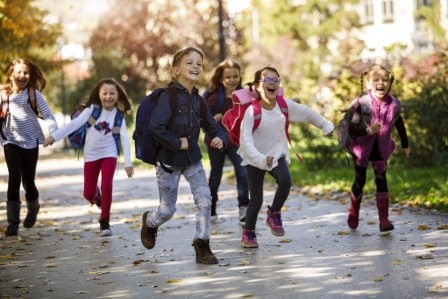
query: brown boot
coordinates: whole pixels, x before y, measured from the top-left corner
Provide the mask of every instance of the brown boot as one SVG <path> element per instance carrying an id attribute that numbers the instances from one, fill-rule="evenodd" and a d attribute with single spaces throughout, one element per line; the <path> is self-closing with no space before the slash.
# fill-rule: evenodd
<path id="1" fill-rule="evenodd" d="M 7 218 L 8 226 L 5 233 L 6 236 L 18 236 L 18 233 L 20 221 L 20 212 L 21 202 L 19 201 L 7 201 Z"/>
<path id="2" fill-rule="evenodd" d="M 392 223 L 388 220 L 388 216 L 389 200 L 388 192 L 381 192 L 376 194 L 376 202 L 378 211 L 379 219 L 379 228 L 381 232 L 389 231 L 394 230 L 394 227 Z"/>
<path id="3" fill-rule="evenodd" d="M 40 207 L 38 199 L 37 199 L 33 201 L 26 201 L 27 209 L 28 209 L 26 217 L 23 223 L 23 226 L 26 228 L 30 228 L 34 226 L 37 220 L 37 215 L 39 211 Z"/>
<path id="4" fill-rule="evenodd" d="M 349 214 L 347 221 L 348 226 L 352 229 L 356 229 L 358 227 L 359 221 L 359 214 L 360 206 L 362 198 L 362 193 L 356 197 L 353 193 L 352 191 L 350 194 L 351 203 L 350 207 Z"/>
<path id="5" fill-rule="evenodd" d="M 209 244 L 209 240 L 196 239 L 198 240 L 194 241 L 192 245 L 193 245 L 196 253 L 196 261 L 197 263 L 208 264 L 218 264 L 218 260 L 217 259 L 210 249 Z"/>
<path id="6" fill-rule="evenodd" d="M 148 212 L 144 212 L 142 219 L 141 240 L 142 243 L 144 247 L 148 249 L 152 249 L 155 245 L 156 243 L 157 233 L 158 227 L 148 227 L 146 223 Z"/>

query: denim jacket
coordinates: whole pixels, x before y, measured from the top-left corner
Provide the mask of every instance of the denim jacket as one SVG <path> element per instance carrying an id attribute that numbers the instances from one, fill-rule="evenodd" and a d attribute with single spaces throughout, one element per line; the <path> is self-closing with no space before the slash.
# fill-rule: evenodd
<path id="1" fill-rule="evenodd" d="M 177 113 L 171 125 L 168 126 L 171 114 L 169 95 L 167 92 L 162 92 L 151 116 L 149 123 L 149 129 L 155 138 L 162 146 L 158 154 L 158 160 L 165 165 L 175 168 L 185 168 L 195 164 L 201 160 L 202 156 L 198 143 L 201 125 L 200 120 L 200 99 L 198 90 L 195 86 L 191 95 L 187 89 L 178 82 L 172 84 L 176 89 L 178 97 L 178 106 Z M 223 141 L 224 147 L 228 142 L 228 134 L 222 127 L 218 125 L 208 109 L 206 109 L 208 115 L 202 125 L 205 132 L 209 134 L 212 138 L 217 137 Z M 181 150 L 181 137 L 186 137 L 188 141 L 188 150 Z"/>

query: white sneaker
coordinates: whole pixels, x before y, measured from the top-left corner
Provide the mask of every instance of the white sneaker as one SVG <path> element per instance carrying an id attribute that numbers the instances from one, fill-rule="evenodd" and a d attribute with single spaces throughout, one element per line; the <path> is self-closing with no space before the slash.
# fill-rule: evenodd
<path id="1" fill-rule="evenodd" d="M 212 223 L 216 224 L 218 219 L 217 215 L 214 215 L 210 217 L 210 219 L 211 223 Z"/>
<path id="2" fill-rule="evenodd" d="M 245 222 L 247 207 L 248 206 L 243 206 L 239 207 L 239 217 L 238 217 L 240 222 Z"/>
<path id="3" fill-rule="evenodd" d="M 101 236 L 110 236 L 112 235 L 112 231 L 109 229 L 105 229 L 101 231 Z"/>

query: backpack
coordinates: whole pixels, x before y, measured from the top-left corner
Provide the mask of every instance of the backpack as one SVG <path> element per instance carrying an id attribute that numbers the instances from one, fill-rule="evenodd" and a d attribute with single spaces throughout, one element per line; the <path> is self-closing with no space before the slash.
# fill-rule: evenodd
<path id="1" fill-rule="evenodd" d="M 228 131 L 229 139 L 230 141 L 239 147 L 241 142 L 239 142 L 241 131 L 241 125 L 245 112 L 250 105 L 252 105 L 254 112 L 254 125 L 252 131 L 253 132 L 257 129 L 261 121 L 262 114 L 260 102 L 257 99 L 257 93 L 245 88 L 246 89 L 235 90 L 232 94 L 233 108 L 226 112 L 222 119 L 222 123 Z M 286 136 L 290 144 L 293 149 L 288 129 L 289 129 L 289 112 L 287 104 L 283 97 L 283 88 L 280 86 L 276 99 L 282 112 L 286 118 L 285 129 Z M 299 160 L 303 163 L 303 159 L 294 151 Z"/>
<path id="2" fill-rule="evenodd" d="M 354 137 L 349 134 L 349 128 L 354 116 L 356 111 L 361 103 L 368 105 L 370 105 L 370 101 L 363 97 L 362 97 L 355 100 L 346 111 L 344 115 L 338 124 L 338 146 L 346 152 L 351 154 L 350 148 L 350 144 Z M 361 105 L 361 118 L 365 123 L 365 117 L 364 119 L 365 112 L 363 108 L 362 110 L 363 105 Z"/>
<path id="3" fill-rule="evenodd" d="M 149 122 L 152 111 L 153 111 L 162 92 L 168 92 L 170 100 L 170 104 L 171 116 L 168 124 L 172 123 L 176 115 L 178 104 L 178 100 L 176 88 L 171 85 L 165 88 L 160 88 L 155 90 L 144 98 L 140 104 L 137 110 L 135 123 L 136 127 L 133 133 L 133 139 L 135 142 L 135 152 L 136 158 L 141 160 L 146 163 L 153 165 L 156 165 L 157 161 L 157 155 L 161 145 L 152 135 L 149 130 Z M 201 125 L 207 116 L 207 107 L 205 102 L 201 96 L 200 98 L 200 109 Z"/>
<path id="4" fill-rule="evenodd" d="M 101 114 L 102 110 L 102 106 L 94 103 L 92 113 L 89 118 L 87 122 L 75 131 L 68 135 L 68 139 L 71 145 L 78 149 L 78 160 L 79 158 L 80 152 L 84 147 L 86 136 L 87 129 L 93 125 L 94 125 L 97 120 Z M 121 126 L 124 116 L 123 112 L 118 109 L 117 110 L 114 120 L 114 125 L 112 129 L 112 133 L 117 149 L 118 156 L 120 153 L 120 149 L 118 141 L 120 134 Z M 85 107 L 85 105 L 81 104 L 82 109 L 77 109 L 71 116 L 72 120 L 79 116 L 82 111 Z"/>
<path id="5" fill-rule="evenodd" d="M 0 133 L 3 139 L 7 140 L 3 133 L 2 129 L 2 125 L 6 120 L 9 110 L 9 96 L 7 95 L 5 90 L 0 90 L 0 107 L 1 105 L 0 114 Z M 28 88 L 28 102 L 37 117 L 39 113 L 39 112 L 37 108 L 35 92 L 35 88 L 30 86 Z"/>

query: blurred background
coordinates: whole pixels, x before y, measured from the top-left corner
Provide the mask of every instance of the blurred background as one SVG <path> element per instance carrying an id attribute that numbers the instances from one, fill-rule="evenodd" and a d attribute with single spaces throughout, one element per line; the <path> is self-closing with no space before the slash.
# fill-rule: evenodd
<path id="1" fill-rule="evenodd" d="M 431 189 L 447 204 L 439 190 L 447 191 L 448 141 L 448 88 L 447 81 L 448 59 L 448 0 L 184 0 L 178 1 L 158 0 L 0 0 L 0 78 L 3 83 L 8 62 L 18 57 L 31 59 L 42 67 L 49 81 L 44 93 L 61 125 L 68 121 L 78 102 L 86 97 L 99 79 L 112 76 L 122 83 L 132 100 L 134 113 L 142 99 L 154 89 L 165 86 L 171 81 L 170 66 L 171 54 L 186 46 L 197 46 L 204 51 L 206 58 L 203 77 L 197 84 L 201 92 L 205 90 L 213 68 L 223 59 L 234 59 L 243 65 L 243 83 L 251 81 L 255 71 L 267 65 L 276 67 L 280 73 L 287 98 L 299 98 L 302 103 L 308 105 L 336 124 L 343 115 L 338 110 L 346 108 L 361 90 L 360 75 L 372 65 L 379 64 L 391 69 L 396 75 L 391 94 L 403 103 L 403 114 L 411 145 L 412 159 L 393 158 L 389 164 L 410 170 L 423 168 L 442 177 L 442 181 L 422 183 L 427 185 L 426 199 Z M 345 166 L 347 162 L 335 139 L 323 139 L 319 130 L 309 126 L 293 125 L 290 130 L 296 150 L 310 162 L 303 168 L 310 172 Z M 418 193 L 410 181 L 401 187 L 408 196 Z M 126 121 L 132 133 L 133 116 Z M 411 177 L 401 181 L 416 179 Z"/>

